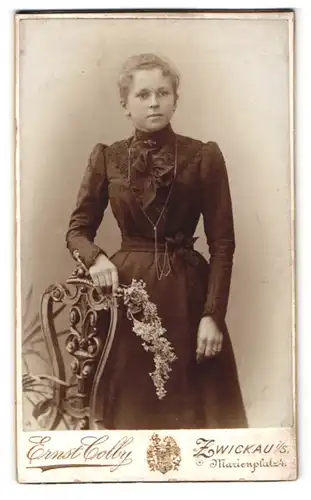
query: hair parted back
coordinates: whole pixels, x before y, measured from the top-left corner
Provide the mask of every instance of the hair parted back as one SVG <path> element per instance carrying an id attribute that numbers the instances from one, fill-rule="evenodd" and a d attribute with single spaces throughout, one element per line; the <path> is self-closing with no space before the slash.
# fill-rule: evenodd
<path id="1" fill-rule="evenodd" d="M 176 99 L 178 98 L 178 89 L 180 81 L 180 77 L 176 69 L 173 68 L 170 63 L 169 63 L 160 57 L 152 53 L 143 53 L 141 54 L 133 55 L 126 60 L 121 69 L 118 82 L 118 85 L 121 101 L 124 105 L 126 103 L 129 91 L 135 71 L 143 69 L 149 69 L 158 68 L 162 70 L 164 76 L 169 76 L 171 80 Z"/>

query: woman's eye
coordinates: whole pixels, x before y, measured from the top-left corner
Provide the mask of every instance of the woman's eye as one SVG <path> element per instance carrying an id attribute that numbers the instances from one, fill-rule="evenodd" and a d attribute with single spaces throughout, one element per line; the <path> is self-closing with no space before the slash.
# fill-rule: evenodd
<path id="1" fill-rule="evenodd" d="M 165 96 L 169 95 L 169 92 L 166 90 L 161 90 L 159 93 L 160 96 Z"/>
<path id="2" fill-rule="evenodd" d="M 147 99 L 149 95 L 147 92 L 143 92 L 139 94 L 138 93 L 138 97 L 141 99 Z"/>

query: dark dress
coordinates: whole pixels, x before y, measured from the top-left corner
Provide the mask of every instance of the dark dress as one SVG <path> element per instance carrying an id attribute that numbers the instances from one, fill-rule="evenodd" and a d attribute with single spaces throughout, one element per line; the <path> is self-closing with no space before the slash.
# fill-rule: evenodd
<path id="1" fill-rule="evenodd" d="M 162 400 L 158 399 L 150 374 L 154 368 L 152 355 L 143 349 L 141 340 L 132 331 L 132 324 L 123 313 L 119 318 L 115 338 L 101 384 L 102 425 L 109 429 L 239 428 L 247 425 L 234 356 L 225 321 L 228 300 L 235 243 L 231 201 L 227 173 L 222 153 L 215 142 L 206 143 L 176 134 L 169 125 L 164 129 L 151 135 L 136 130 L 135 136 L 108 146 L 97 144 L 92 153 L 79 191 L 77 205 L 72 215 L 66 239 L 70 252 L 77 250 L 87 267 L 91 266 L 99 253 L 105 251 L 94 244 L 94 239 L 109 201 L 122 235 L 122 248 L 109 258 L 117 266 L 120 284 L 129 284 L 133 278 L 142 279 L 146 284 L 151 301 L 156 304 L 167 338 L 173 346 L 177 359 L 173 364 L 169 379 L 166 384 L 167 394 Z M 201 318 L 206 315 L 212 316 L 224 335 L 223 348 L 219 355 L 197 364 L 196 359 L 197 331 Z M 204 219 L 204 227 L 211 257 L 209 262 L 193 248 L 193 237 L 201 214 Z M 157 248 L 159 259 L 163 261 L 165 241 L 170 259 L 170 272 L 160 280 L 156 270 L 153 224 L 159 219 L 157 233 Z"/>

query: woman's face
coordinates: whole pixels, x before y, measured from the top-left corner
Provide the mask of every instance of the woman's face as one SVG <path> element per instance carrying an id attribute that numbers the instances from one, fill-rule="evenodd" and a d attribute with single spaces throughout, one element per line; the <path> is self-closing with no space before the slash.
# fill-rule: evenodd
<path id="1" fill-rule="evenodd" d="M 160 130 L 166 126 L 170 121 L 175 109 L 175 102 L 176 100 L 171 80 L 169 76 L 164 76 L 161 69 L 157 68 L 141 70 L 135 71 L 129 91 L 127 101 L 124 106 L 132 121 L 135 128 L 149 132 Z"/>

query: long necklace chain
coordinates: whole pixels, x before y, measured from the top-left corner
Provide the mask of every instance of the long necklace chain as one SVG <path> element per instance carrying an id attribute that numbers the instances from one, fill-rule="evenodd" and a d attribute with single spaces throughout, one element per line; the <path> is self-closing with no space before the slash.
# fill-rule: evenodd
<path id="1" fill-rule="evenodd" d="M 161 265 L 159 260 L 158 245 L 158 226 L 161 220 L 168 203 L 171 196 L 172 191 L 173 187 L 173 183 L 172 183 L 161 211 L 155 223 L 152 220 L 148 215 L 143 208 L 140 203 L 138 204 L 142 212 L 149 222 L 153 228 L 154 234 L 154 239 L 155 249 L 154 251 L 155 265 L 158 281 L 169 275 L 171 271 L 171 266 L 168 251 L 167 240 L 165 243 L 164 255 L 163 260 L 163 265 Z M 178 152 L 177 139 L 175 145 L 174 170 L 174 179 L 176 178 L 178 159 Z M 128 150 L 128 175 L 129 181 L 131 176 L 131 145 Z"/>

